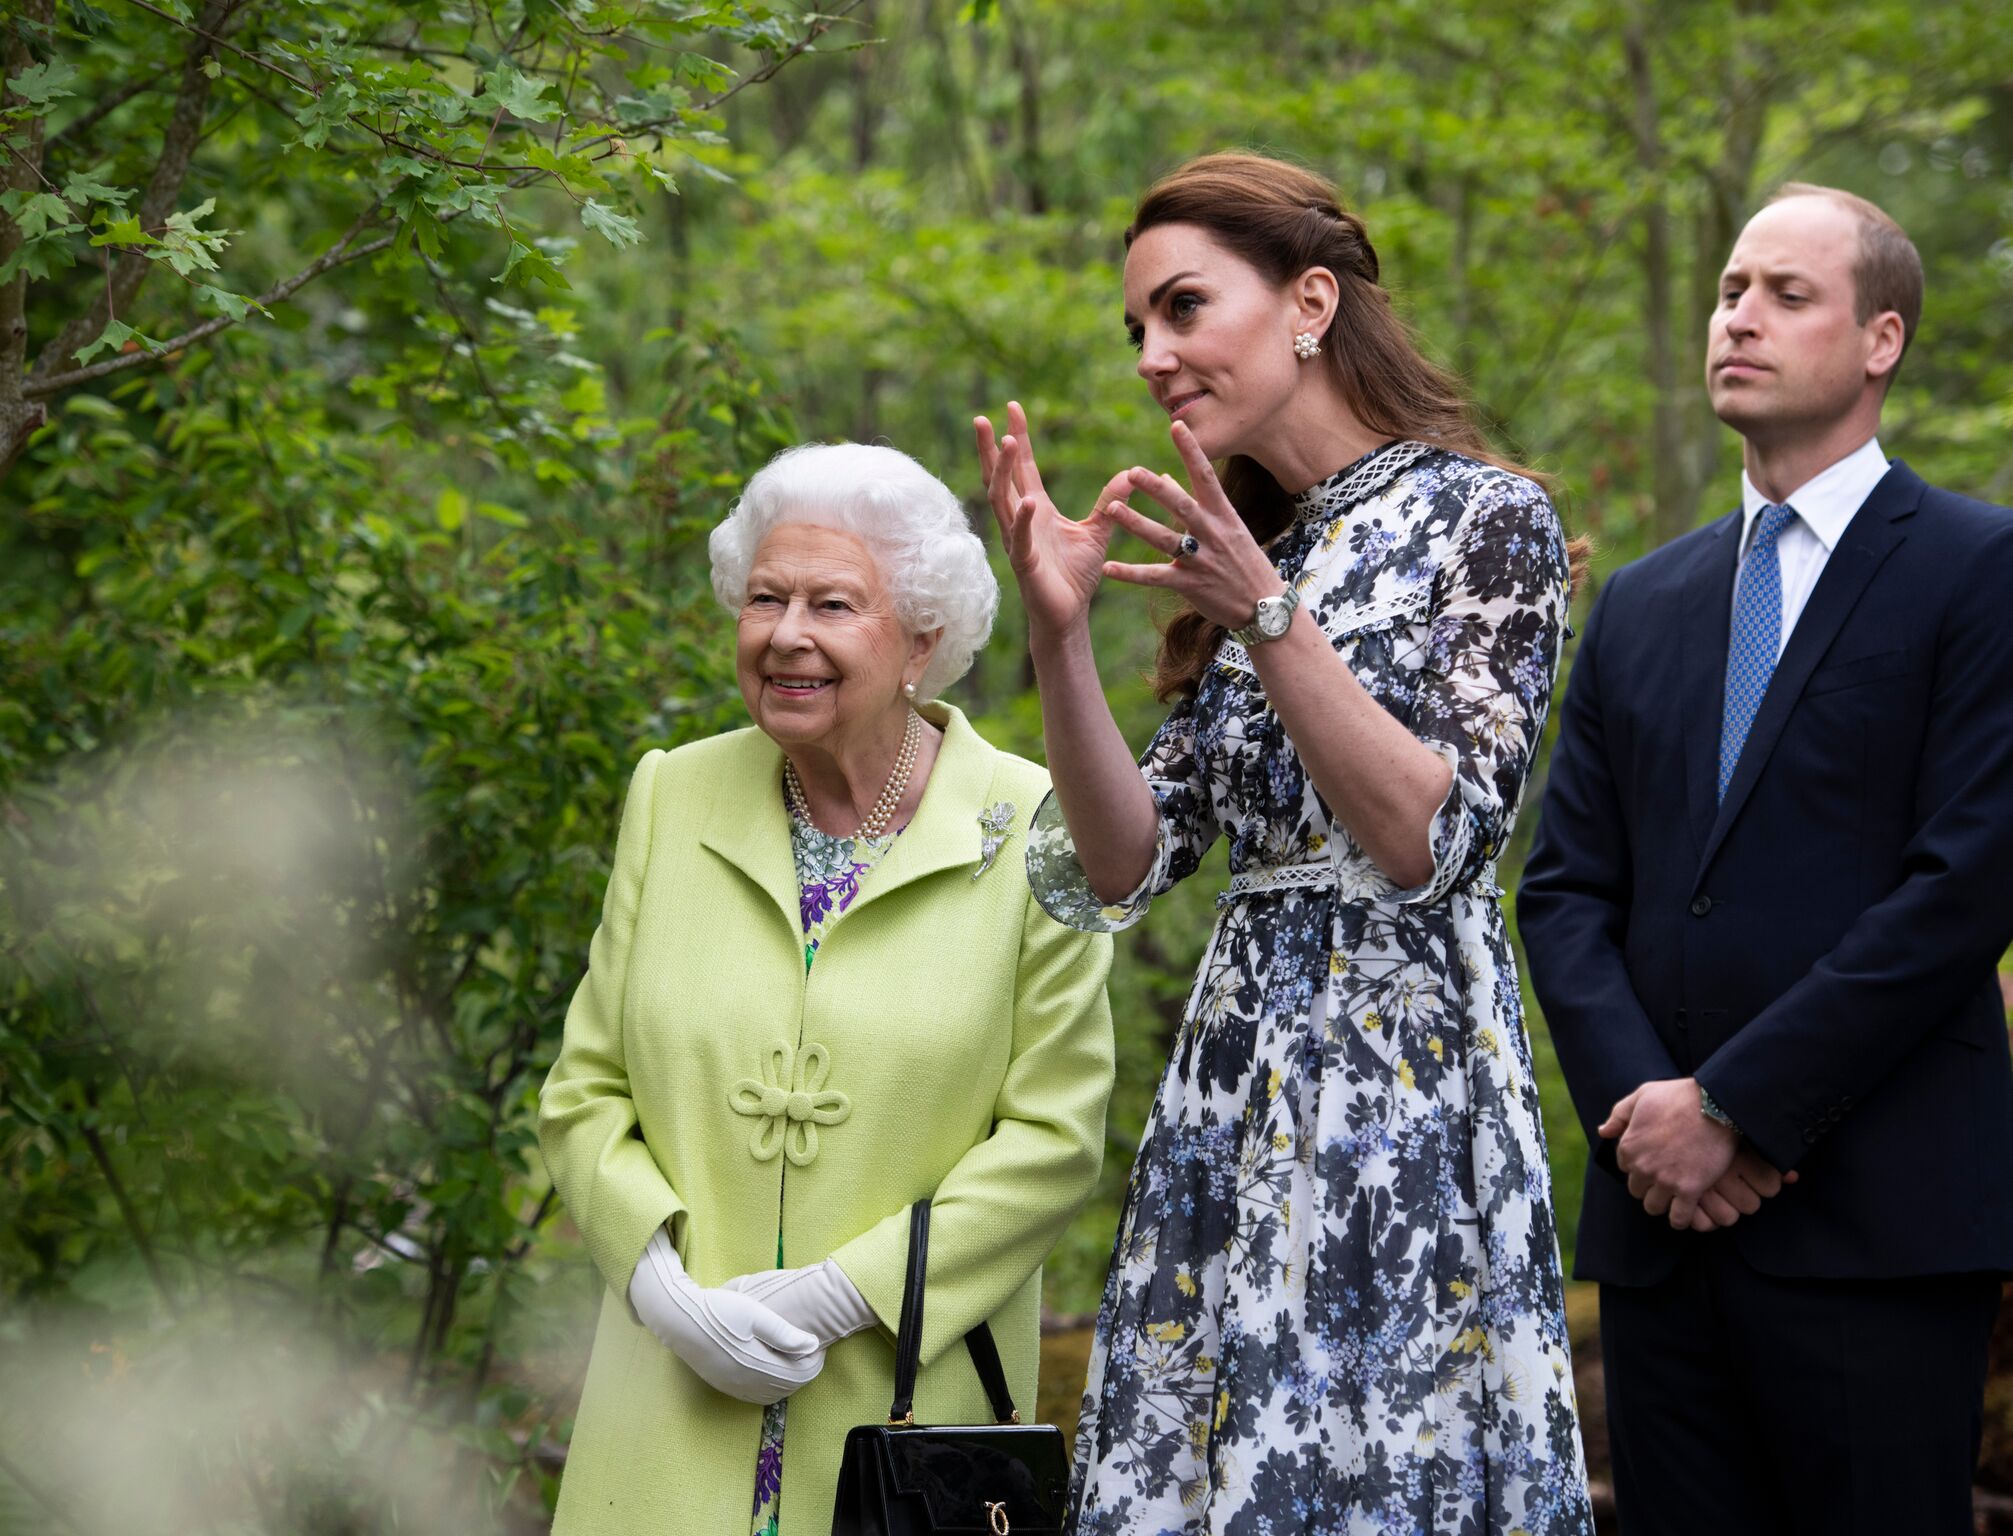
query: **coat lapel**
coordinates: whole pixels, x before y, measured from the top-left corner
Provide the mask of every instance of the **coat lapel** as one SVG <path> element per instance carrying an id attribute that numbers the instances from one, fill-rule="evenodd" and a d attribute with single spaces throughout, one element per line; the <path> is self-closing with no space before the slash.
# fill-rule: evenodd
<path id="1" fill-rule="evenodd" d="M 721 786 L 699 836 L 702 844 L 728 862 L 770 897 L 795 932 L 801 930 L 798 890 L 787 815 L 781 793 L 781 749 L 757 728 L 735 733 L 736 760 L 718 780 Z"/>
<path id="2" fill-rule="evenodd" d="M 847 916 L 907 885 L 943 870 L 978 865 L 983 835 L 977 817 L 986 808 L 982 801 L 995 776 L 997 753 L 969 725 L 960 711 L 948 705 L 937 704 L 923 707 L 924 717 L 943 729 L 944 738 L 917 811 L 894 845 L 861 888 Z M 1016 818 L 1023 826 L 1033 807 L 1018 807 Z"/>
<path id="3" fill-rule="evenodd" d="M 1725 666 L 1729 640 L 1732 590 L 1741 540 L 1742 516 L 1738 510 L 1712 525 L 1683 583 L 1683 609 L 1679 625 L 1681 657 L 1681 711 L 1688 810 L 1695 846 L 1705 848 L 1719 809 L 1717 798 L 1718 759 L 1722 728 Z"/>
<path id="4" fill-rule="evenodd" d="M 1758 780 L 1806 684 L 1876 572 L 1907 535 L 1899 523 L 1915 512 L 1925 485 L 1905 464 L 1896 461 L 1854 516 L 1827 561 L 1766 688 L 1700 859 L 1698 877 L 1700 881 Z"/>
<path id="5" fill-rule="evenodd" d="M 977 820 L 995 773 L 997 752 L 977 735 L 956 708 L 941 704 L 923 707 L 925 717 L 942 728 L 945 736 L 915 815 L 861 889 L 847 915 L 870 902 L 940 870 L 978 864 L 983 836 Z M 795 931 L 801 931 L 799 894 L 786 809 L 781 794 L 782 751 L 758 729 L 737 733 L 736 760 L 722 779 L 723 788 L 710 810 L 699 840 L 768 894 Z M 1017 807 L 1017 819 L 1022 825 L 1034 807 Z"/>

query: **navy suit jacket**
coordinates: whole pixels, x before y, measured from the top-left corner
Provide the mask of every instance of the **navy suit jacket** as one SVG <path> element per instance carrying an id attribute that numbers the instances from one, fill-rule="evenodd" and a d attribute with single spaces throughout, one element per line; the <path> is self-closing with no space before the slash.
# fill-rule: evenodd
<path id="1" fill-rule="evenodd" d="M 1737 511 L 1616 572 L 1600 591 L 1573 667 L 1517 916 L 1536 993 L 1591 1143 L 1575 1273 L 1628 1286 L 1659 1282 L 1694 1238 L 1643 1212 L 1595 1131 L 1615 1102 L 1645 1081 L 1695 1075 L 1768 1161 L 1801 1177 L 1731 1233 L 1747 1263 L 1773 1275 L 1847 1278 L 2013 1270 L 2013 1075 L 1995 966 L 2013 936 L 2013 512 L 1933 488 L 1896 460 L 1834 547 L 1770 681 L 1723 802 L 1715 797 L 1725 662 L 1742 518 Z"/>

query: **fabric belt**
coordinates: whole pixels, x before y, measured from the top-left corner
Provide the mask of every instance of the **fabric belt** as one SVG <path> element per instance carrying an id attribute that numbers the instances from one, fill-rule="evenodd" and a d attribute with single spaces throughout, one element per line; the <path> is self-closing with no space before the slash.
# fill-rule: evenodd
<path id="1" fill-rule="evenodd" d="M 1337 884 L 1337 871 L 1330 860 L 1296 864 L 1256 867 L 1234 874 L 1227 890 L 1216 899 L 1219 907 L 1247 897 L 1296 889 L 1331 889 Z M 1472 879 L 1456 889 L 1492 897 L 1503 895 L 1495 877 L 1494 861 L 1482 867 Z M 1369 904 L 1386 898 L 1360 897 L 1346 905 Z"/>
<path id="2" fill-rule="evenodd" d="M 1332 887 L 1336 881 L 1336 871 L 1332 861 L 1324 860 L 1318 862 L 1275 866 L 1259 866 L 1233 875 L 1225 897 L 1232 900 L 1257 893 L 1310 888 Z"/>

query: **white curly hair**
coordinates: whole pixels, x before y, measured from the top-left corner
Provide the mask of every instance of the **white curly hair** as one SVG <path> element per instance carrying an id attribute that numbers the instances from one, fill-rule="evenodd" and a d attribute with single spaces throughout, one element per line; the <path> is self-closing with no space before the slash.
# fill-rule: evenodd
<path id="1" fill-rule="evenodd" d="M 942 636 L 916 687 L 918 702 L 933 700 L 964 674 L 989 636 L 1001 595 L 983 545 L 971 527 L 957 495 L 911 457 L 889 447 L 843 442 L 797 446 L 780 453 L 751 478 L 739 499 L 709 537 L 712 587 L 720 603 L 735 613 L 746 603 L 748 577 L 762 539 L 786 523 L 808 523 L 849 532 L 866 544 L 891 595 L 898 621 L 912 635 L 942 628 Z"/>

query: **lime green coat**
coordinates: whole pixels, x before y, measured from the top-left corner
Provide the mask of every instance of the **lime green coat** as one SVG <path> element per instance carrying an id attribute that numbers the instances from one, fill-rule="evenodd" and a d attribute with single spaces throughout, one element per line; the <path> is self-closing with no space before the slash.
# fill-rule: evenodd
<path id="1" fill-rule="evenodd" d="M 642 758 L 629 790 L 601 924 L 540 1101 L 540 1145 L 558 1190 L 607 1284 L 554 1525 L 559 1536 L 747 1536 L 762 1410 L 713 1391 L 633 1319 L 625 1290 L 650 1232 L 666 1220 L 689 1273 L 704 1286 L 775 1266 L 779 1242 L 792 1268 L 834 1257 L 885 1325 L 835 1344 L 820 1376 L 790 1400 L 780 1509 L 783 1536 L 827 1536 L 841 1444 L 852 1425 L 886 1420 L 911 1201 L 934 1198 L 919 1420 L 984 1423 L 987 1405 L 960 1337 L 989 1319 L 1019 1405 L 1035 1401 L 1041 1263 L 1093 1187 L 1100 1163 L 1114 1049 L 1105 992 L 1110 940 L 1060 927 L 1032 901 L 1023 869 L 1023 830 L 1048 785 L 1042 769 L 987 746 L 954 709 L 931 708 L 946 733 L 918 811 L 806 970 L 778 747 L 750 729 Z M 1012 802 L 1014 829 L 989 868 L 979 874 L 982 810 Z"/>

